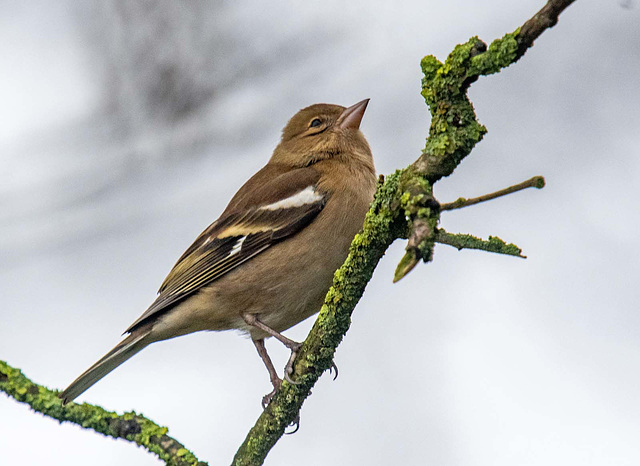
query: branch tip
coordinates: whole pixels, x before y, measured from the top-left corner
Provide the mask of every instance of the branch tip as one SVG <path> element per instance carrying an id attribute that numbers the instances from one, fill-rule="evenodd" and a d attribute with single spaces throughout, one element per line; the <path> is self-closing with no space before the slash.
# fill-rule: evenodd
<path id="1" fill-rule="evenodd" d="M 472 249 L 512 256 L 526 259 L 526 256 L 522 255 L 522 250 L 514 244 L 505 242 L 499 238 L 491 235 L 487 241 L 468 234 L 452 234 L 447 232 L 443 229 L 439 229 L 436 234 L 434 242 L 451 246 L 459 250 L 466 249 Z"/>
<path id="2" fill-rule="evenodd" d="M 409 273 L 413 270 L 420 260 L 417 256 L 413 250 L 408 250 L 404 255 L 400 261 L 397 266 L 394 274 L 393 283 L 396 283 L 406 276 Z"/>
<path id="3" fill-rule="evenodd" d="M 406 215 L 398 208 L 403 190 L 398 189 L 401 170 L 379 180 L 378 189 L 362 230 L 353 241 L 348 258 L 334 276 L 334 281 L 318 317 L 295 362 L 294 371 L 297 380 L 304 381 L 299 385 L 284 384 L 256 422 L 233 460 L 233 465 L 257 465 L 262 463 L 287 426 L 296 418 L 305 399 L 319 376 L 330 367 L 335 350 L 349 328 L 351 315 L 379 261 L 391 243 L 406 234 Z M 486 133 L 486 128 L 478 122 L 466 90 L 478 76 L 495 73 L 517 61 L 543 32 L 557 23 L 558 15 L 576 0 L 549 0 L 541 10 L 514 32 L 493 42 L 488 48 L 478 40 L 456 47 L 444 64 L 430 55 L 421 62 L 424 75 L 422 93 L 432 114 L 430 133 L 422 156 L 407 169 L 432 184 L 444 177 L 449 176 Z M 0 360 L 0 389 L 19 401 L 29 404 L 34 410 L 56 419 L 75 423 L 115 437 L 108 421 L 123 418 L 120 433 L 127 432 L 127 438 L 155 453 L 170 465 L 204 465 L 178 442 L 166 435 L 166 429 L 135 413 L 119 415 L 88 404 L 62 406 L 57 392 L 35 384 L 16 370 Z M 434 227 L 429 241 L 420 241 L 431 249 L 434 241 L 461 249 L 477 249 L 524 258 L 521 249 L 494 236 L 485 240 L 468 235 L 447 233 Z M 531 187 L 541 189 L 545 183 L 543 177 L 534 177 L 527 182 L 475 199 L 461 199 L 441 206 L 441 211 L 461 208 Z M 394 283 L 410 272 L 420 260 L 428 256 L 429 250 L 410 248 L 400 262 L 394 277 Z M 132 420 L 140 424 L 141 434 L 129 424 Z"/>
<path id="4" fill-rule="evenodd" d="M 523 182 L 495 192 L 474 198 L 466 199 L 468 198 L 459 198 L 455 201 L 450 203 L 441 204 L 441 211 L 453 210 L 466 207 L 491 200 L 529 188 L 542 189 L 545 185 L 544 177 L 540 176 L 536 176 Z"/>

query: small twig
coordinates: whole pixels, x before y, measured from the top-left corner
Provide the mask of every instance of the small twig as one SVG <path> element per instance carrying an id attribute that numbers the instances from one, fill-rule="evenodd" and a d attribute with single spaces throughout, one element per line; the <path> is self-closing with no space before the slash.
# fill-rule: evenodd
<path id="1" fill-rule="evenodd" d="M 458 209 L 494 199 L 503 196 L 514 193 L 521 190 L 534 187 L 534 188 L 541 189 L 545 186 L 545 182 L 543 176 L 535 176 L 535 177 L 516 185 L 488 194 L 474 198 L 468 199 L 462 197 L 453 202 L 442 204 L 440 210 L 442 211 Z"/>
<path id="2" fill-rule="evenodd" d="M 481 239 L 468 234 L 451 234 L 442 229 L 438 229 L 436 233 L 434 242 L 447 245 L 457 248 L 458 250 L 467 249 L 475 249 L 495 253 L 514 256 L 526 259 L 526 256 L 522 255 L 522 250 L 514 244 L 506 243 L 498 237 L 490 236 L 488 240 Z"/>
<path id="3" fill-rule="evenodd" d="M 433 242 L 435 226 L 430 224 L 425 218 L 416 218 L 413 223 L 411 232 L 405 254 L 397 266 L 394 274 L 393 283 L 397 282 L 406 276 L 419 263 L 421 259 L 426 262 L 431 260 L 433 255 Z"/>
<path id="4" fill-rule="evenodd" d="M 531 47 L 536 39 L 547 29 L 551 28 L 557 24 L 559 15 L 576 0 L 549 0 L 545 6 L 540 10 L 521 27 L 517 40 L 519 44 L 519 55 L 522 56 L 525 52 L 527 48 Z"/>
<path id="5" fill-rule="evenodd" d="M 0 361 L 0 390 L 16 400 L 30 406 L 33 410 L 62 422 L 71 422 L 111 437 L 125 439 L 135 443 L 154 453 L 168 465 L 183 466 L 206 466 L 207 463 L 199 462 L 197 458 L 178 441 L 167 435 L 168 429 L 158 425 L 141 415 L 134 413 L 125 413 L 121 415 L 107 411 L 98 406 L 73 403 L 63 406 L 57 392 L 35 383 L 30 380 L 18 369 L 12 367 L 4 361 Z"/>
<path id="6" fill-rule="evenodd" d="M 349 257 L 335 275 L 333 286 L 327 295 L 324 306 L 295 363 L 295 379 L 300 385 L 284 384 L 251 430 L 234 458 L 234 465 L 260 465 L 291 422 L 296 418 L 305 399 L 321 373 L 330 367 L 334 352 L 350 325 L 352 312 L 382 255 L 395 238 L 406 237 L 406 214 L 399 206 L 405 191 L 398 189 L 398 178 L 403 172 L 432 184 L 451 174 L 487 131 L 478 121 L 467 95 L 468 86 L 479 76 L 496 73 L 518 60 L 542 32 L 555 24 L 560 13 L 575 0 L 549 0 L 543 8 L 520 28 L 492 42 L 488 49 L 477 37 L 456 47 L 443 64 L 433 56 L 426 56 L 421 63 L 424 74 L 422 93 L 432 115 L 429 137 L 420 158 L 405 170 L 388 176 L 384 183 L 380 183 L 377 197 L 369 213 L 363 230 L 352 243 Z M 0 390 L 19 401 L 29 404 L 34 410 L 61 421 L 73 422 L 101 433 L 133 441 L 154 452 L 170 464 L 197 464 L 197 459 L 179 443 L 166 434 L 167 430 L 134 413 L 119 415 L 88 404 L 62 406 L 56 392 L 31 382 L 19 371 L 0 361 Z M 520 257 L 519 247 L 506 244 L 496 237 L 486 241 L 467 235 L 454 235 L 438 230 L 433 240 L 462 249 L 480 249 L 508 254 L 509 249 Z M 465 200 L 463 205 L 472 205 Z"/>

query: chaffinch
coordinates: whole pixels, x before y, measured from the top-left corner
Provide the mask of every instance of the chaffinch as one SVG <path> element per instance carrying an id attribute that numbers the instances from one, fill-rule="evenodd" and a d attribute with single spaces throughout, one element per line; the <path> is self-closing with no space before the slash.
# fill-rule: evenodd
<path id="1" fill-rule="evenodd" d="M 331 283 L 334 272 L 345 260 L 351 241 L 361 227 L 375 190 L 376 176 L 370 148 L 359 128 L 369 98 L 348 108 L 327 104 L 316 104 L 300 110 L 284 127 L 281 139 L 268 163 L 241 187 L 218 219 L 202 232 L 176 263 L 162 284 L 156 300 L 124 333 L 128 335 L 107 354 L 76 379 L 60 396 L 65 403 L 74 399 L 111 371 L 151 343 L 199 331 L 239 329 L 249 334 L 269 372 L 274 390 L 263 398 L 263 405 L 267 404 L 282 383 L 266 351 L 264 339 L 273 335 L 292 351 L 284 373 L 288 380 L 300 345 L 280 333 L 318 312 Z"/>

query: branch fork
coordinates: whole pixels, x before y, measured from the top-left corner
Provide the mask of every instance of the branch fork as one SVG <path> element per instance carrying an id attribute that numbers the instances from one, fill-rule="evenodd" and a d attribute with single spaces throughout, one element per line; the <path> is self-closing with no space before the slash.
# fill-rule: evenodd
<path id="1" fill-rule="evenodd" d="M 233 460 L 233 465 L 260 465 L 290 423 L 297 418 L 302 405 L 310 390 L 322 373 L 331 367 L 334 353 L 350 325 L 351 315 L 379 261 L 391 243 L 397 238 L 409 238 L 407 252 L 399 267 L 399 280 L 421 260 L 431 260 L 434 243 L 448 244 L 459 249 L 478 249 L 522 257 L 520 249 L 494 237 L 485 241 L 469 235 L 455 235 L 438 228 L 440 212 L 464 207 L 507 194 L 506 190 L 472 199 L 462 199 L 437 207 L 432 194 L 432 185 L 445 176 L 449 176 L 488 131 L 478 122 L 466 90 L 479 77 L 496 73 L 519 60 L 543 32 L 557 23 L 559 14 L 576 0 L 549 0 L 544 7 L 521 27 L 486 46 L 476 37 L 456 47 L 443 63 L 433 56 L 426 56 L 421 63 L 424 74 L 422 92 L 432 117 L 426 144 L 419 158 L 410 166 L 386 177 L 380 184 L 362 230 L 355 238 L 345 263 L 337 270 L 321 311 L 294 364 L 294 379 L 300 384 L 296 385 L 284 382 L 247 436 Z M 127 423 L 116 433 L 158 454 L 168 464 L 202 464 L 180 444 L 166 435 L 166 430 L 132 413 L 121 415 L 107 412 L 98 406 L 73 404 L 63 407 L 55 392 L 34 384 L 8 365 L 0 362 L 0 390 L 12 397 L 51 417 L 76 423 L 102 432 L 118 420 L 136 422 L 142 431 Z M 534 187 L 542 187 L 542 178 L 538 177 Z M 92 419 L 100 425 L 95 426 L 88 422 Z"/>
<path id="2" fill-rule="evenodd" d="M 508 244 L 497 237 L 491 237 L 487 240 L 483 240 L 474 236 L 466 234 L 451 234 L 442 229 L 437 228 L 440 218 L 440 212 L 459 209 L 491 200 L 529 188 L 541 189 L 546 185 L 543 176 L 536 176 L 523 182 L 498 191 L 474 198 L 459 198 L 452 203 L 439 204 L 432 197 L 428 199 L 433 207 L 425 209 L 418 209 L 417 212 L 423 214 L 414 219 L 410 218 L 411 230 L 405 254 L 397 266 L 393 281 L 397 282 L 409 273 L 421 259 L 425 262 L 432 261 L 434 244 L 439 243 L 455 247 L 459 250 L 464 249 L 473 249 L 525 258 L 520 248 L 513 244 Z M 418 198 L 424 205 L 425 195 Z"/>

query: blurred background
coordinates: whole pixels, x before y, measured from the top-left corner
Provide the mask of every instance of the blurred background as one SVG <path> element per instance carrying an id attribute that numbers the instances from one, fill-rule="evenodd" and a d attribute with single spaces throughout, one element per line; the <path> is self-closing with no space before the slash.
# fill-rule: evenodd
<path id="1" fill-rule="evenodd" d="M 60 390 L 118 341 L 120 333 L 151 304 L 160 283 L 184 249 L 219 214 L 238 187 L 267 161 L 285 123 L 298 109 L 318 101 L 346 105 L 372 98 L 361 127 L 372 147 L 379 173 L 389 173 L 417 159 L 427 134 L 429 115 L 420 94 L 420 58 L 431 53 L 443 60 L 454 45 L 476 35 L 488 42 L 518 27 L 544 4 L 543 0 L 348 2 L 109 0 L 32 2 L 0 1 L 0 335 L 0 356 L 38 382 Z M 300 431 L 281 439 L 267 459 L 267 465 L 437 464 L 442 465 L 636 465 L 640 463 L 640 286 L 638 183 L 640 176 L 640 5 L 632 0 L 581 0 L 571 6 L 516 66 L 475 83 L 469 91 L 479 118 L 490 132 L 452 176 L 436 185 L 436 197 L 444 202 L 494 191 L 538 174 L 546 176 L 547 186 L 442 216 L 447 231 L 498 236 L 523 248 L 526 260 L 437 246 L 433 263 L 420 267 L 395 286 L 390 282 L 404 245 L 399 241 L 386 253 L 353 317 L 353 326 L 335 356 L 341 377 L 323 376 L 303 408 Z M 211 464 L 228 464 L 260 412 L 260 398 L 270 390 L 268 375 L 248 339 L 230 332 L 192 335 L 150 346 L 79 398 L 118 411 L 134 409 L 171 428 L 169 433 Z M 0 446 L 5 464 L 158 465 L 160 461 L 137 447 L 48 419 L 5 397 L 0 397 Z M 279 369 L 288 356 L 280 344 L 267 343 Z M 305 321 L 287 334 L 302 341 L 313 322 Z"/>

